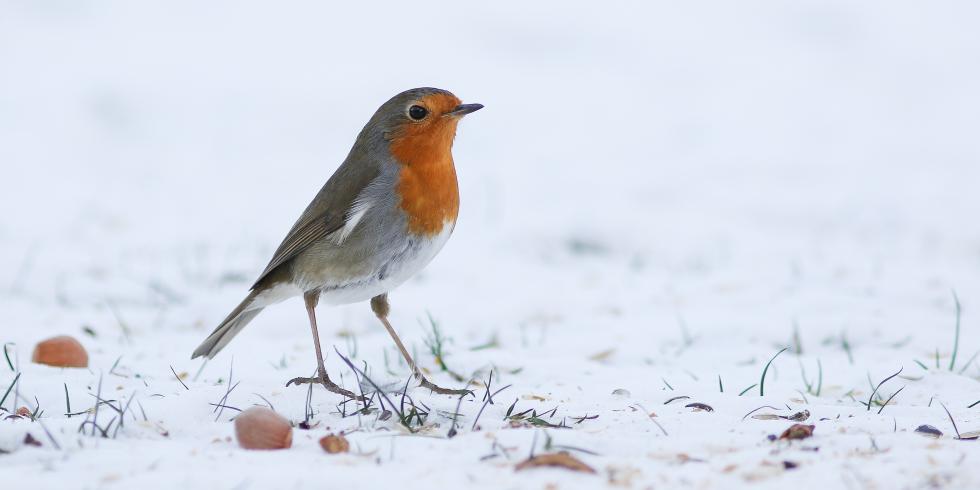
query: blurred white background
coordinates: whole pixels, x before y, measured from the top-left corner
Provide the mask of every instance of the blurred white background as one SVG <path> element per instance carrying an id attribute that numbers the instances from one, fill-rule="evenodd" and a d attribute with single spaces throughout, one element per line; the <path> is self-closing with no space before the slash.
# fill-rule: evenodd
<path id="1" fill-rule="evenodd" d="M 651 225 L 666 218 L 649 214 L 654 202 L 668 199 L 682 209 L 658 209 L 668 215 L 692 210 L 809 220 L 808 212 L 882 215 L 901 205 L 900 222 L 920 205 L 929 218 L 943 220 L 968 203 L 963 196 L 967 183 L 976 182 L 980 120 L 980 32 L 974 27 L 978 8 L 972 2 L 723 2 L 575 4 L 551 3 L 324 5 L 320 3 L 61 1 L 5 1 L 0 6 L 0 156 L 4 170 L 3 233 L 8 237 L 58 241 L 65 227 L 112 223 L 146 238 L 232 240 L 251 233 L 274 242 L 346 153 L 357 131 L 379 104 L 404 88 L 426 85 L 446 88 L 489 108 L 463 125 L 456 149 L 466 205 L 462 231 L 476 233 L 466 223 L 576 223 L 586 228 L 611 219 L 629 227 Z M 685 220 L 680 234 L 702 226 L 695 220 Z M 730 206 L 747 200 L 760 206 L 751 210 Z"/>

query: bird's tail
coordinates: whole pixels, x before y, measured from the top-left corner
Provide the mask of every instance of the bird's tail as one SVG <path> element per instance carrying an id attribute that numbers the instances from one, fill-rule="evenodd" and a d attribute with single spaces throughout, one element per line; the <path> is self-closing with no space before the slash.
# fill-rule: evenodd
<path id="1" fill-rule="evenodd" d="M 203 356 L 211 359 L 230 342 L 233 337 L 237 334 L 257 315 L 261 312 L 264 307 L 253 304 L 257 294 L 253 290 L 201 344 L 192 354 L 192 359 Z"/>

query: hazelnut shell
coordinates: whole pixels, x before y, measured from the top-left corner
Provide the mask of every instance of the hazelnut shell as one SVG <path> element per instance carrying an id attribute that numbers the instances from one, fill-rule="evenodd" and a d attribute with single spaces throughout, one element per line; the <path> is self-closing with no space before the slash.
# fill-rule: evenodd
<path id="1" fill-rule="evenodd" d="M 348 452 L 350 446 L 348 441 L 342 434 L 340 435 L 329 434 L 318 441 L 320 445 L 326 452 L 331 454 L 344 453 Z"/>
<path id="2" fill-rule="evenodd" d="M 32 355 L 32 362 L 51 366 L 60 367 L 83 368 L 88 367 L 88 355 L 84 347 L 74 338 L 70 336 L 57 336 L 42 341 L 36 345 Z"/>
<path id="3" fill-rule="evenodd" d="M 265 450 L 290 448 L 292 441 L 292 427 L 287 419 L 265 407 L 251 407 L 238 415 L 235 419 L 235 434 L 241 448 Z"/>

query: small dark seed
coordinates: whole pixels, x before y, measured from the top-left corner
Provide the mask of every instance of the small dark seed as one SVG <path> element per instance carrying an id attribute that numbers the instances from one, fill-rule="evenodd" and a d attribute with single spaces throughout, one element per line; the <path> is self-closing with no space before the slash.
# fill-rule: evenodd
<path id="1" fill-rule="evenodd" d="M 943 433 L 939 430 L 931 425 L 921 425 L 913 431 L 927 436 L 938 438 L 942 437 Z"/>

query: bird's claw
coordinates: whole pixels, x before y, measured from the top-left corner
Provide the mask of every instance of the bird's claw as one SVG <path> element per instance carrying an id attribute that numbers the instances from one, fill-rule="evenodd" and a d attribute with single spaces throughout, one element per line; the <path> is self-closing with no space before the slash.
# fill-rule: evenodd
<path id="1" fill-rule="evenodd" d="M 424 387 L 437 394 L 454 395 L 461 395 L 474 394 L 471 390 L 463 389 L 453 389 L 443 388 L 431 382 L 423 376 L 420 376 L 420 387 Z"/>
<path id="2" fill-rule="evenodd" d="M 286 383 L 287 387 L 294 384 L 298 386 L 304 384 L 321 384 L 329 391 L 346 397 L 352 399 L 360 401 L 364 400 L 363 396 L 356 395 L 352 392 L 341 387 L 330 380 L 328 376 L 324 375 L 314 377 L 297 377 L 290 380 Z"/>

